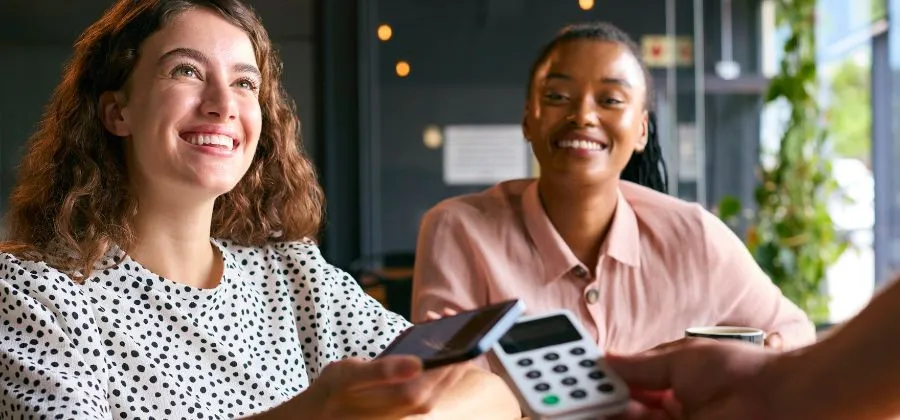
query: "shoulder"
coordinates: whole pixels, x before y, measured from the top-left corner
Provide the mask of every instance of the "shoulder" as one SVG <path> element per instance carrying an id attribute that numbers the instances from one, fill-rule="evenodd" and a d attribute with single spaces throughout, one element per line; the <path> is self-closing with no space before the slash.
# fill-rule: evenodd
<path id="1" fill-rule="evenodd" d="M 717 217 L 698 203 L 690 202 L 630 182 L 624 181 L 619 184 L 623 196 L 633 210 L 640 226 L 643 235 L 651 235 L 664 242 L 672 242 L 680 247 L 684 245 L 686 237 L 690 239 L 692 244 L 705 247 L 710 241 L 715 242 L 736 237 L 732 231 Z"/>
<path id="2" fill-rule="evenodd" d="M 507 218 L 517 213 L 521 208 L 524 191 L 535 181 L 531 179 L 522 179 L 502 182 L 480 192 L 461 195 L 445 199 L 441 201 L 426 212 L 422 222 L 427 222 L 476 223 L 500 220 Z"/>
<path id="3" fill-rule="evenodd" d="M 323 274 L 334 269 L 323 257 L 319 248 L 315 242 L 309 239 L 305 239 L 297 241 L 273 241 L 261 246 L 241 246 L 225 240 L 218 240 L 218 242 L 234 259 L 237 266 L 242 267 L 254 266 L 261 267 L 271 274 L 280 275 L 302 274 L 307 275 Z"/>
<path id="4" fill-rule="evenodd" d="M 90 302 L 83 285 L 75 282 L 67 275 L 41 261 L 28 261 L 8 253 L 0 253 L 0 304 L 6 301 L 10 308 L 19 307 L 27 316 L 48 319 L 64 325 L 68 316 L 88 315 L 92 313 Z"/>
<path id="5" fill-rule="evenodd" d="M 318 296 L 337 294 L 347 295 L 357 293 L 358 286 L 355 279 L 344 271 L 326 261 L 316 243 L 308 239 L 296 241 L 270 242 L 260 247 L 249 247 L 236 245 L 223 241 L 218 241 L 230 254 L 237 268 L 242 271 L 246 281 L 250 281 L 265 289 L 273 287 L 282 289 L 282 293 L 288 293 L 294 298 L 319 301 Z"/>
<path id="6" fill-rule="evenodd" d="M 82 286 L 74 281 L 67 275 L 42 261 L 35 261 L 25 260 L 9 253 L 0 253 L 0 277 L 8 287 L 30 294 L 46 294 L 52 292 L 71 295 L 82 294 Z"/>

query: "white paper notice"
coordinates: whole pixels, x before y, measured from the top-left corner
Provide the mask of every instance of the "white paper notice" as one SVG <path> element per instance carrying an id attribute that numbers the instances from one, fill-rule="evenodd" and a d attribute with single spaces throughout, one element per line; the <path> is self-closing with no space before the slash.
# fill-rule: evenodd
<path id="1" fill-rule="evenodd" d="M 530 177 L 529 165 L 531 158 L 530 149 L 523 137 L 520 125 L 458 125 L 446 127 L 444 131 L 443 170 L 444 182 L 448 185 L 490 185 L 506 180 Z"/>
<path id="2" fill-rule="evenodd" d="M 679 150 L 678 167 L 678 175 L 681 181 L 696 181 L 698 173 L 697 148 L 697 132 L 695 124 L 678 124 L 678 131 Z"/>

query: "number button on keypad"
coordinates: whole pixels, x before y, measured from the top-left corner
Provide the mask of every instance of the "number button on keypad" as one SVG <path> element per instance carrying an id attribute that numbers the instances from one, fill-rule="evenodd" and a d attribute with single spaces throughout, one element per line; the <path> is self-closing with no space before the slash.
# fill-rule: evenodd
<path id="1" fill-rule="evenodd" d="M 606 393 L 605 394 L 613 392 L 615 389 L 613 385 L 609 383 L 603 383 L 597 387 L 597 390 L 602 393 Z"/>
<path id="2" fill-rule="evenodd" d="M 588 374 L 589 379 L 598 380 L 605 378 L 606 375 L 601 371 L 593 371 Z"/>

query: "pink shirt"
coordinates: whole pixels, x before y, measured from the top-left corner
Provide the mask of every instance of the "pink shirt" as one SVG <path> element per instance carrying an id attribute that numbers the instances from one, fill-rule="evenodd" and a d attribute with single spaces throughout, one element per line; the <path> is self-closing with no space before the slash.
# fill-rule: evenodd
<path id="1" fill-rule="evenodd" d="M 805 314 L 785 297 L 758 266 L 741 240 L 719 219 L 699 206 L 622 180 L 616 210 L 596 268 L 596 277 L 577 259 L 555 229 L 540 204 L 535 180 L 519 180 L 502 183 L 483 192 L 445 200 L 425 214 L 419 234 L 415 266 L 412 318 L 421 322 L 427 310 L 469 309 L 513 298 L 523 298 L 531 315 L 562 307 L 572 310 L 603 349 L 624 353 L 639 352 L 683 337 L 687 327 L 718 325 L 748 326 L 781 333 L 786 350 L 814 342 L 815 329 Z"/>

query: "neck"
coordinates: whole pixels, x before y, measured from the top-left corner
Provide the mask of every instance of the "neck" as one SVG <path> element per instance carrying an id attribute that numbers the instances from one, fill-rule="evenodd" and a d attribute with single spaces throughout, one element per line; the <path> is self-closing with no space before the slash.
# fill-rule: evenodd
<path id="1" fill-rule="evenodd" d="M 154 273 L 179 283 L 200 288 L 211 288 L 217 286 L 221 278 L 223 267 L 219 253 L 210 242 L 211 223 L 214 201 L 190 207 L 177 200 L 158 200 L 144 199 L 139 202 L 138 214 L 131 219 L 136 239 L 131 249 L 126 250 L 132 258 Z"/>
<path id="2" fill-rule="evenodd" d="M 618 196 L 617 179 L 600 185 L 574 187 L 564 182 L 556 182 L 541 177 L 538 182 L 538 189 L 542 204 L 552 224 L 573 253 L 592 272 L 597 264 L 600 250 L 604 242 L 615 212 Z"/>

